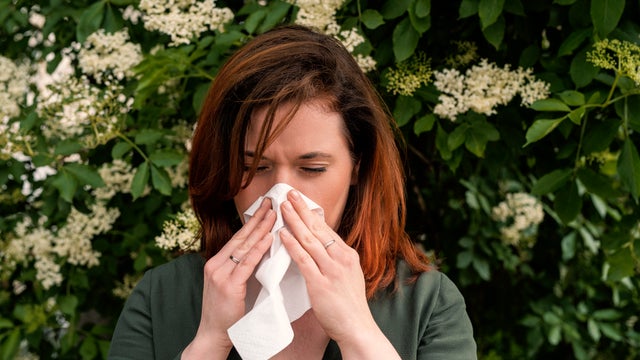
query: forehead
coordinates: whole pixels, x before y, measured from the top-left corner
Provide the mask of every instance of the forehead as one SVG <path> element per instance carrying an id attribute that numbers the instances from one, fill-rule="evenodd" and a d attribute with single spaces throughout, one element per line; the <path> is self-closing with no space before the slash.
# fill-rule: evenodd
<path id="1" fill-rule="evenodd" d="M 284 142 L 291 145 L 305 146 L 303 145 L 316 146 L 323 145 L 330 146 L 339 143 L 346 143 L 346 134 L 345 125 L 341 114 L 333 110 L 328 100 L 317 100 L 303 102 L 296 111 L 293 104 L 285 104 L 276 109 L 271 126 L 270 133 L 277 134 L 269 139 L 269 144 L 278 144 Z M 263 128 L 266 124 L 269 108 L 263 107 L 255 110 L 252 114 L 250 123 L 247 130 L 246 145 L 247 150 L 254 148 L 265 134 L 263 134 Z"/>

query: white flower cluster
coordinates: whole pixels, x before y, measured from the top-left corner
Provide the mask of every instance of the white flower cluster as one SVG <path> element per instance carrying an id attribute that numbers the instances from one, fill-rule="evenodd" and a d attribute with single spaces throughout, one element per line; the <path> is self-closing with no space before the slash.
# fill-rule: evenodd
<path id="1" fill-rule="evenodd" d="M 500 230 L 503 241 L 507 244 L 519 247 L 532 247 L 535 243 L 538 225 L 544 220 L 544 213 L 542 205 L 535 197 L 523 192 L 508 193 L 505 200 L 492 209 L 492 218 L 496 221 L 500 223 Z"/>
<path id="2" fill-rule="evenodd" d="M 206 0 L 202 1 L 192 0 L 141 0 L 139 6 L 143 14 L 142 19 L 147 30 L 153 31 L 157 30 L 171 36 L 171 45 L 176 46 L 183 44 L 189 44 L 192 39 L 196 38 L 203 32 L 210 30 L 224 31 L 224 25 L 234 19 L 234 15 L 229 8 L 215 8 L 215 0 Z"/>
<path id="3" fill-rule="evenodd" d="M 122 80 L 133 76 L 132 68 L 141 62 L 143 58 L 140 45 L 129 42 L 129 35 L 126 28 L 112 34 L 105 33 L 105 29 L 101 29 L 88 36 L 78 54 L 78 63 L 83 73 L 92 76 L 99 84 L 106 80 Z"/>
<path id="4" fill-rule="evenodd" d="M 61 81 L 49 85 L 49 94 L 41 99 L 37 107 L 38 115 L 44 119 L 42 130 L 43 134 L 50 140 L 61 140 L 75 138 L 79 140 L 86 146 L 91 148 L 104 143 L 117 136 L 124 115 L 130 110 L 133 103 L 133 98 L 128 98 L 122 93 L 123 87 L 113 83 L 107 83 L 102 89 L 92 85 L 86 76 L 79 77 L 69 77 Z"/>
<path id="5" fill-rule="evenodd" d="M 29 137 L 20 132 L 20 124 L 16 121 L 11 121 L 11 119 L 21 114 L 21 107 L 29 90 L 29 85 L 30 65 L 26 63 L 18 65 L 8 58 L 0 56 L 0 159 L 9 159 L 11 155 L 24 149 L 25 143 L 29 141 Z"/>
<path id="6" fill-rule="evenodd" d="M 197 237 L 200 229 L 200 224 L 191 208 L 187 208 L 187 209 L 177 214 L 174 219 L 166 221 L 163 225 L 163 233 L 155 238 L 156 245 L 162 249 L 169 250 L 173 250 L 177 249 L 181 251 L 195 251 L 199 250 L 200 245 Z"/>
<path id="7" fill-rule="evenodd" d="M 336 23 L 335 15 L 336 11 L 344 5 L 345 0 L 329 0 L 325 1 L 309 0 L 289 0 L 289 2 L 295 5 L 299 8 L 295 21 L 296 24 L 306 26 L 321 31 L 325 31 L 327 27 Z"/>
<path id="8" fill-rule="evenodd" d="M 102 202 L 98 202 L 92 206 L 90 214 L 83 214 L 73 207 L 65 223 L 61 228 L 45 227 L 47 217 L 41 217 L 35 225 L 30 218 L 26 217 L 15 226 L 13 236 L 6 238 L 3 245 L 4 251 L 0 253 L 0 260 L 3 264 L 3 272 L 12 272 L 18 264 L 24 264 L 33 261 L 36 272 L 36 280 L 46 289 L 60 285 L 64 279 L 61 273 L 61 266 L 65 263 L 77 266 L 85 266 L 90 267 L 98 265 L 100 253 L 93 249 L 91 241 L 94 237 L 110 230 L 113 224 L 120 214 L 117 208 L 106 208 Z"/>
<path id="9" fill-rule="evenodd" d="M 103 164 L 97 171 L 104 182 L 105 186 L 94 189 L 94 196 L 99 200 L 109 201 L 116 193 L 129 193 L 134 175 L 131 164 L 121 159 L 114 159 L 112 162 Z"/>
<path id="10" fill-rule="evenodd" d="M 312 28 L 334 37 L 340 41 L 349 52 L 353 53 L 357 46 L 365 42 L 365 38 L 359 33 L 355 27 L 349 30 L 341 30 L 335 18 L 336 11 L 344 5 L 345 0 L 331 0 L 327 1 L 305 0 L 289 0 L 288 2 L 293 4 L 299 8 L 295 21 L 294 23 Z M 370 56 L 365 56 L 361 54 L 357 54 L 353 56 L 361 69 L 365 72 L 374 70 L 376 66 L 375 60 Z"/>
<path id="11" fill-rule="evenodd" d="M 532 74 L 532 70 L 519 68 L 513 72 L 507 64 L 503 69 L 483 58 L 479 65 L 474 65 L 463 74 L 455 69 L 448 69 L 434 72 L 435 79 L 434 84 L 438 90 L 442 93 L 439 97 L 439 102 L 434 109 L 435 115 L 455 121 L 457 116 L 471 110 L 479 114 L 492 115 L 496 113 L 495 106 L 504 105 L 511 101 L 517 94 L 521 95 L 521 106 L 530 106 L 534 101 L 548 97 L 549 93 L 549 84 L 536 79 Z"/>

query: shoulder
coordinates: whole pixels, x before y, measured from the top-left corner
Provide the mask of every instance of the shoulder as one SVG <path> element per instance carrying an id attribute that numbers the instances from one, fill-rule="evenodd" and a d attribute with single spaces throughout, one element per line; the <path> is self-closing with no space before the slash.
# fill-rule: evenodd
<path id="1" fill-rule="evenodd" d="M 195 287 L 194 291 L 201 286 L 203 279 L 203 269 L 205 261 L 201 254 L 190 253 L 181 256 L 166 263 L 158 266 L 147 271 L 141 281 L 141 285 L 147 288 L 147 290 L 153 293 L 163 292 Z"/>

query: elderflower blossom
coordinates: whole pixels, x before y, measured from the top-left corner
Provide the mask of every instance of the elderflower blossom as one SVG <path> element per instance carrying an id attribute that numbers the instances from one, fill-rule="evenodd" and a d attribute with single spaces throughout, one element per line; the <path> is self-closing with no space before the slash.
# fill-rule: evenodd
<path id="1" fill-rule="evenodd" d="M 299 10 L 296 16 L 295 23 L 322 31 L 326 30 L 328 26 L 336 23 L 335 15 L 336 11 L 344 5 L 345 0 L 329 0 L 325 1 L 309 0 L 289 0 L 288 2 L 293 4 L 299 8 Z"/>
<path id="2" fill-rule="evenodd" d="M 139 6 L 141 11 L 145 29 L 152 31 L 156 30 L 169 35 L 172 41 L 170 45 L 175 46 L 183 44 L 189 44 L 191 40 L 198 37 L 203 32 L 210 30 L 224 31 L 224 25 L 234 19 L 232 11 L 228 8 L 215 8 L 215 0 L 206 0 L 202 1 L 192 0 L 141 0 Z"/>
<path id="3" fill-rule="evenodd" d="M 96 235 L 108 232 L 117 218 L 120 214 L 119 208 L 108 208 L 99 201 L 90 207 L 91 212 L 87 214 L 80 212 L 73 207 L 67 218 L 65 225 L 57 231 L 56 237 L 54 241 L 53 252 L 59 256 L 64 257 L 69 264 L 76 265 L 80 265 L 90 267 L 98 265 L 100 253 L 92 249 L 91 241 Z"/>
<path id="4" fill-rule="evenodd" d="M 635 82 L 637 86 L 640 86 L 640 45 L 635 44 L 627 41 L 615 39 L 604 39 L 593 44 L 594 50 L 587 53 L 587 60 L 596 66 L 605 69 L 612 70 L 623 76 L 627 76 Z"/>
<path id="5" fill-rule="evenodd" d="M 535 243 L 538 225 L 543 221 L 544 213 L 542 205 L 535 197 L 523 192 L 508 193 L 505 200 L 492 209 L 492 218 L 499 223 L 501 236 L 504 243 L 518 247 L 532 247 Z"/>
<path id="6" fill-rule="evenodd" d="M 105 163 L 97 170 L 105 185 L 94 190 L 94 196 L 99 200 L 109 201 L 116 193 L 130 193 L 131 185 L 134 175 L 131 165 L 121 159 L 115 159 L 110 163 Z"/>
<path id="7" fill-rule="evenodd" d="M 31 141 L 31 137 L 20 132 L 20 122 L 11 120 L 21 114 L 21 107 L 29 90 L 29 79 L 30 67 L 29 63 L 17 64 L 10 59 L 0 56 L 0 159 L 9 159 L 13 154 L 25 151 Z"/>
<path id="8" fill-rule="evenodd" d="M 394 68 L 390 69 L 386 76 L 388 81 L 386 89 L 394 94 L 398 94 L 406 96 L 410 96 L 421 86 L 428 83 L 431 77 L 432 73 L 429 60 L 424 53 L 420 52 L 410 58 L 400 63 Z"/>
<path id="9" fill-rule="evenodd" d="M 130 110 L 134 100 L 122 95 L 123 87 L 116 84 L 108 84 L 103 89 L 92 85 L 84 75 L 80 78 L 69 77 L 64 80 L 49 85 L 50 93 L 39 102 L 37 108 L 38 115 L 44 119 L 42 130 L 44 137 L 54 141 L 75 138 L 88 147 L 94 147 L 107 142 L 117 136 L 124 115 Z"/>
<path id="10" fill-rule="evenodd" d="M 178 249 L 182 251 L 195 251 L 199 250 L 199 242 L 197 238 L 200 229 L 200 225 L 192 209 L 189 208 L 175 215 L 175 218 L 164 222 L 163 227 L 163 233 L 155 238 L 156 245 L 161 249 L 170 250 Z"/>
<path id="11" fill-rule="evenodd" d="M 45 226 L 48 217 L 41 217 L 34 223 L 29 216 L 18 222 L 14 228 L 13 233 L 3 239 L 3 250 L 0 254 L 0 260 L 3 264 L 3 273 L 12 273 L 20 263 L 25 266 L 32 262 L 36 272 L 35 277 L 44 289 L 49 289 L 62 283 L 61 267 L 66 263 L 76 266 L 85 266 L 90 267 L 98 265 L 100 253 L 93 249 L 91 242 L 94 237 L 100 234 L 108 232 L 119 215 L 118 208 L 109 209 L 99 202 L 90 207 L 91 212 L 87 214 L 81 213 L 73 207 L 65 223 L 61 227 Z"/>
<path id="12" fill-rule="evenodd" d="M 120 80 L 134 76 L 132 68 L 142 61 L 142 54 L 140 45 L 129 42 L 129 35 L 126 28 L 111 34 L 105 33 L 105 29 L 100 29 L 88 36 L 78 54 L 78 63 L 84 74 L 92 76 L 99 83 L 103 83 L 105 79 L 110 80 L 113 78 Z"/>
<path id="13" fill-rule="evenodd" d="M 477 52 L 477 46 L 473 42 L 465 41 L 454 41 L 453 44 L 456 48 L 453 54 L 449 55 L 445 60 L 445 62 L 449 67 L 456 68 L 464 67 L 470 64 L 475 61 L 478 57 Z"/>
<path id="14" fill-rule="evenodd" d="M 112 291 L 113 295 L 122 299 L 127 299 L 133 290 L 135 286 L 139 281 L 141 279 L 141 275 L 136 275 L 126 274 L 124 277 L 122 282 L 116 282 L 116 286 Z"/>
<path id="15" fill-rule="evenodd" d="M 434 72 L 435 79 L 434 84 L 438 90 L 442 93 L 439 97 L 439 102 L 434 109 L 435 115 L 455 121 L 457 116 L 471 110 L 479 114 L 492 115 L 496 113 L 495 106 L 504 105 L 511 101 L 517 94 L 521 95 L 521 106 L 530 106 L 534 101 L 548 97 L 550 84 L 536 79 L 532 74 L 532 70 L 519 68 L 513 72 L 508 64 L 502 69 L 484 59 L 478 65 L 474 65 L 463 74 L 455 69 L 446 69 Z"/>
<path id="16" fill-rule="evenodd" d="M 359 45 L 365 42 L 365 38 L 358 31 L 355 27 L 349 30 L 341 30 L 335 18 L 336 11 L 344 5 L 345 1 L 341 0 L 318 1 L 310 0 L 288 0 L 288 2 L 298 7 L 298 11 L 294 22 L 299 25 L 303 25 L 332 36 L 341 42 L 345 47 L 352 54 Z M 355 54 L 354 58 L 363 72 L 368 72 L 374 70 L 376 66 L 375 60 L 370 55 Z"/>

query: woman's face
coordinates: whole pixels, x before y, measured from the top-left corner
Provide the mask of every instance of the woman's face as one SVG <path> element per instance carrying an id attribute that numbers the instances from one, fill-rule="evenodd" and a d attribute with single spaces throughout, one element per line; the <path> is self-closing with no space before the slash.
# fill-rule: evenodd
<path id="1" fill-rule="evenodd" d="M 324 100 L 313 100 L 303 104 L 286 127 L 265 150 L 255 175 L 250 184 L 236 195 L 234 199 L 236 207 L 240 215 L 260 196 L 264 195 L 276 183 L 285 183 L 300 191 L 324 209 L 325 220 L 334 230 L 338 228 L 346 202 L 350 186 L 356 178 L 355 169 L 346 138 L 342 116 L 338 113 L 331 111 Z M 266 109 L 259 109 L 252 114 L 251 123 L 247 132 L 244 160 L 248 168 L 254 160 L 253 156 L 259 137 L 259 133 L 266 115 Z M 276 112 L 274 128 L 288 112 L 289 106 L 285 105 Z"/>

